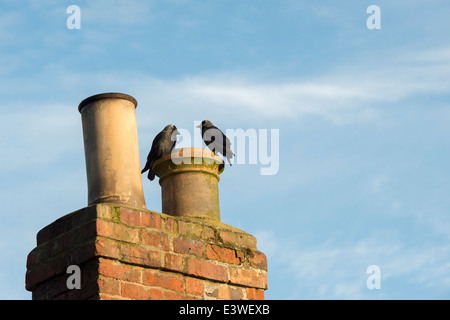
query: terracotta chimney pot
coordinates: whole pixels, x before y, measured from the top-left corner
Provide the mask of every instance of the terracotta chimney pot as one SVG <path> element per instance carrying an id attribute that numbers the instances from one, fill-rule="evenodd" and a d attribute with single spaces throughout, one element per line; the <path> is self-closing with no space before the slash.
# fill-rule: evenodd
<path id="1" fill-rule="evenodd" d="M 174 149 L 171 154 L 166 156 L 155 163 L 155 172 L 159 179 L 162 190 L 162 212 L 174 216 L 186 216 L 200 218 L 205 218 L 220 221 L 219 194 L 218 190 L 219 174 L 222 173 L 224 168 L 222 159 L 216 156 L 209 150 L 197 148 Z"/>

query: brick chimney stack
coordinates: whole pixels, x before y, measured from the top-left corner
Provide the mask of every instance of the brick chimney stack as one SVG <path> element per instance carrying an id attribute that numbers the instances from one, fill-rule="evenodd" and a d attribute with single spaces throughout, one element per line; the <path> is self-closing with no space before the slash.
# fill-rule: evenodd
<path id="1" fill-rule="evenodd" d="M 120 299 L 144 300 L 149 299 L 250 299 L 264 299 L 264 292 L 267 288 L 267 263 L 265 255 L 257 250 L 255 237 L 220 221 L 218 190 L 219 175 L 223 170 L 223 162 L 208 150 L 188 148 L 176 150 L 156 164 L 156 172 L 159 178 L 162 191 L 163 213 L 147 210 L 143 196 L 141 178 L 137 171 L 139 160 L 135 114 L 136 101 L 132 97 L 121 94 L 103 94 L 86 99 L 79 105 L 82 116 L 88 179 L 88 206 L 60 218 L 37 233 L 37 246 L 27 256 L 26 289 L 32 292 L 32 299 L 93 299 L 97 300 Z M 72 281 L 80 285 L 74 288 Z"/>

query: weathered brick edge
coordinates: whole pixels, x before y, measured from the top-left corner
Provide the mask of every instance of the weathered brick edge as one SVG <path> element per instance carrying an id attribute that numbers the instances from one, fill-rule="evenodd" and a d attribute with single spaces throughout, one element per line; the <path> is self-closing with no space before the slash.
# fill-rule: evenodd
<path id="1" fill-rule="evenodd" d="M 26 289 L 32 292 L 32 299 L 264 299 L 264 292 L 267 288 L 267 257 L 256 249 L 256 238 L 241 230 L 222 223 L 201 219 L 175 217 L 152 211 L 134 209 L 111 204 L 97 204 L 82 209 L 60 218 L 40 231 L 37 236 L 37 247 L 30 252 L 27 260 Z M 81 290 L 69 290 L 65 284 L 69 275 L 66 271 L 69 265 L 78 265 L 81 269 Z"/>

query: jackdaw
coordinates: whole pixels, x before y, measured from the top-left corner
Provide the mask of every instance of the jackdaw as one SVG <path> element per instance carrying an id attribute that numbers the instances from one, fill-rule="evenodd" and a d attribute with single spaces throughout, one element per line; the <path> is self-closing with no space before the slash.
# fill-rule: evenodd
<path id="1" fill-rule="evenodd" d="M 176 143 L 176 136 L 180 134 L 177 129 L 175 125 L 171 124 L 165 127 L 161 132 L 157 134 L 153 141 L 150 151 L 148 155 L 146 164 L 144 168 L 142 169 L 141 174 L 149 170 L 148 175 L 148 179 L 153 182 L 155 175 L 153 166 L 155 162 L 171 152 L 174 147 Z"/>
<path id="2" fill-rule="evenodd" d="M 231 163 L 230 159 L 235 155 L 231 150 L 230 146 L 232 145 L 230 141 L 221 130 L 214 126 L 211 121 L 207 120 L 203 120 L 201 124 L 195 127 L 202 129 L 201 130 L 202 139 L 211 151 L 215 154 L 219 153 L 226 157 L 228 162 L 231 167 Z"/>

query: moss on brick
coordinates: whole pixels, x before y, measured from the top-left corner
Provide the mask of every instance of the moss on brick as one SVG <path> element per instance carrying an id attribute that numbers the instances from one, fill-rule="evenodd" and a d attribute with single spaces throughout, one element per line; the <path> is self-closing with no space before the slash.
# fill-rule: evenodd
<path id="1" fill-rule="evenodd" d="M 86 293 L 86 297 L 145 298 L 199 298 L 218 299 L 237 298 L 241 299 L 264 298 L 263 290 L 267 288 L 267 261 L 265 255 L 257 250 L 255 238 L 246 232 L 218 221 L 198 218 L 169 216 L 163 213 L 110 204 L 98 204 L 79 210 L 60 219 L 40 231 L 40 244 L 29 254 L 27 264 L 27 290 L 34 291 L 33 296 L 50 297 L 44 294 L 49 283 L 63 281 L 67 266 L 71 264 L 82 264 L 102 258 L 110 259 L 108 263 L 125 268 L 141 268 L 158 272 L 173 274 L 173 279 L 180 279 L 171 287 L 153 288 L 135 280 L 130 274 L 125 274 L 122 279 L 119 273 L 115 273 L 113 278 L 102 275 L 100 287 L 105 287 L 106 292 L 98 291 Z M 55 293 L 51 297 L 73 297 L 67 292 Z M 219 290 L 205 290 L 213 285 Z M 118 267 L 111 271 L 123 270 Z"/>
<path id="2" fill-rule="evenodd" d="M 120 207 L 113 207 L 112 218 L 112 220 L 118 223 L 121 223 L 121 220 Z"/>

